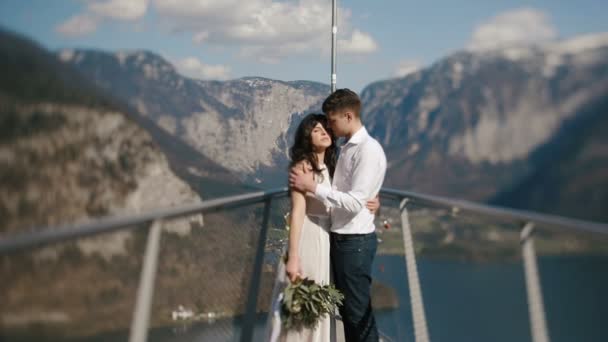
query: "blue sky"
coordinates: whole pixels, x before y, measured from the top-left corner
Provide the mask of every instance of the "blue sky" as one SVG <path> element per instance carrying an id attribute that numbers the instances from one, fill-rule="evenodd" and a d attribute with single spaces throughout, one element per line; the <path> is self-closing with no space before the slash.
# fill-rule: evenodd
<path id="1" fill-rule="evenodd" d="M 329 83 L 330 0 L 31 0 L 1 0 L 0 5 L 0 25 L 31 37 L 49 49 L 74 48 L 92 48 L 112 51 L 144 49 L 158 53 L 170 61 L 186 76 L 204 79 L 228 79 L 246 76 L 260 76 L 282 80 L 310 80 Z M 570 38 L 587 33 L 608 32 L 608 2 L 597 0 L 557 1 L 517 1 L 429 0 L 425 1 L 385 0 L 339 0 L 339 12 L 338 87 L 348 87 L 358 91 L 371 82 L 404 74 L 433 63 L 443 57 L 458 50 L 499 48 L 509 44 L 535 44 Z"/>

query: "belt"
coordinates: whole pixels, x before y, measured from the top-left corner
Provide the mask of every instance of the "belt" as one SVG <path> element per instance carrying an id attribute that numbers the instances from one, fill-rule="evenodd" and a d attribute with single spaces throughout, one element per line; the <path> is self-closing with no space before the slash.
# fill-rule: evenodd
<path id="1" fill-rule="evenodd" d="M 340 241 L 345 240 L 359 239 L 363 239 L 375 237 L 375 232 L 368 233 L 364 234 L 343 234 L 332 232 L 331 233 L 331 237 L 336 240 Z"/>

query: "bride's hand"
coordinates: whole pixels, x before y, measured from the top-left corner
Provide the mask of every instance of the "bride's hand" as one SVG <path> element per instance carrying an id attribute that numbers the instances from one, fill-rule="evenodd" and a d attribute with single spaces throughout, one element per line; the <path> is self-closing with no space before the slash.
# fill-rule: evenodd
<path id="1" fill-rule="evenodd" d="M 376 197 L 368 201 L 367 200 L 366 206 L 370 211 L 373 214 L 375 214 L 378 210 L 380 207 L 380 201 L 378 196 L 376 196 Z"/>
<path id="2" fill-rule="evenodd" d="M 291 282 L 295 282 L 297 279 L 301 277 L 301 272 L 300 261 L 298 256 L 289 256 L 288 261 L 286 265 L 286 271 L 287 275 Z"/>

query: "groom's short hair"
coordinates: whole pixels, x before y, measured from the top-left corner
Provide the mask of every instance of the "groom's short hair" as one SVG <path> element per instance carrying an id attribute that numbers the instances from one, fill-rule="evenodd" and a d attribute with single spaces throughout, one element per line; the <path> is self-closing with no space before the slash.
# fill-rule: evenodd
<path id="1" fill-rule="evenodd" d="M 322 109 L 325 114 L 329 114 L 329 113 L 337 110 L 350 109 L 352 110 L 358 119 L 360 115 L 361 102 L 358 95 L 353 91 L 346 88 L 335 90 L 330 96 L 328 96 L 322 105 Z"/>

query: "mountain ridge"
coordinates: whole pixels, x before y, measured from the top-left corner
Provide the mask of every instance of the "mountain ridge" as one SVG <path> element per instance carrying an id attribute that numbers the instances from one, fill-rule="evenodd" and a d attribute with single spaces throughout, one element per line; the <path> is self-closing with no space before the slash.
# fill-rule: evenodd
<path id="1" fill-rule="evenodd" d="M 389 161 L 389 168 L 385 185 L 434 194 L 515 207 L 517 200 L 505 198 L 510 189 L 519 188 L 546 163 L 534 151 L 551 142 L 562 123 L 574 117 L 587 106 L 608 94 L 608 33 L 584 36 L 541 46 L 519 46 L 487 51 L 459 51 L 405 77 L 373 82 L 362 90 L 363 120 L 371 134 L 384 145 Z M 298 121 L 305 113 L 318 111 L 330 87 L 319 83 L 296 81 L 285 82 L 254 76 L 225 81 L 202 81 L 179 76 L 174 67 L 168 75 L 151 72 L 169 63 L 158 55 L 142 56 L 133 53 L 130 58 L 151 63 L 148 67 L 114 69 L 100 64 L 91 65 L 99 52 L 118 66 L 118 53 L 81 51 L 77 67 L 87 76 L 108 87 L 120 83 L 106 75 L 116 75 L 127 90 L 118 90 L 113 94 L 127 100 L 168 132 L 233 172 L 246 182 L 264 187 L 285 185 L 287 154 Z M 561 215 L 594 218 L 605 216 L 559 209 Z M 160 80 L 153 86 L 145 83 L 150 74 Z M 543 208 L 544 212 L 559 213 L 549 207 L 530 204 L 532 208 Z M 155 103 L 154 98 L 164 98 L 164 104 Z M 173 106 L 177 102 L 190 104 Z"/>

